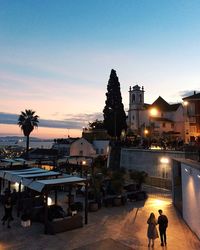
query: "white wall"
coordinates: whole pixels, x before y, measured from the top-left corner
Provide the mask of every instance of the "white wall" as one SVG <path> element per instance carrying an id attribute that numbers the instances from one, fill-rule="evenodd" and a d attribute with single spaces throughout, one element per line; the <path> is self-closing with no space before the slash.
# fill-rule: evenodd
<path id="1" fill-rule="evenodd" d="M 82 156 L 92 156 L 96 155 L 96 153 L 95 149 L 94 149 L 92 144 L 87 141 L 86 139 L 82 138 L 81 138 L 77 140 L 71 144 L 70 151 L 70 156 L 81 156 L 80 152 L 82 151 Z"/>
<path id="2" fill-rule="evenodd" d="M 98 150 L 98 154 L 101 155 L 108 155 L 108 152 L 109 140 L 94 140 L 93 143 L 94 148 L 95 148 L 97 154 L 97 152 Z M 103 150 L 103 154 L 102 152 Z"/>
<path id="3" fill-rule="evenodd" d="M 182 199 L 183 213 L 183 217 L 186 222 L 191 229 L 199 238 L 200 240 L 200 178 L 198 178 L 198 174 L 200 177 L 200 169 L 198 170 L 184 163 L 181 164 L 182 182 Z"/>

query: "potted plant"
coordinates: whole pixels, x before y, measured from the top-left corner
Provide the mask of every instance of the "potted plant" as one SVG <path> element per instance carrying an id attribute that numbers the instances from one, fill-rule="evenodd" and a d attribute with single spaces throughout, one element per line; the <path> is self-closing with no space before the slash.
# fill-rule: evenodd
<path id="1" fill-rule="evenodd" d="M 136 171 L 131 171 L 130 174 L 130 179 L 131 179 L 136 182 L 136 186 L 137 192 L 134 196 L 136 200 L 142 200 L 146 198 L 147 196 L 145 191 L 142 191 L 142 185 L 145 181 L 148 175 L 145 171 L 138 171 L 134 170 Z"/>
<path id="2" fill-rule="evenodd" d="M 120 170 L 117 170 L 112 173 L 111 181 L 111 185 L 112 189 L 114 192 L 116 196 L 113 199 L 113 204 L 114 206 L 118 206 L 122 205 L 123 202 L 124 204 L 124 200 L 122 200 L 123 195 L 122 197 L 122 195 L 124 182 L 124 172 Z"/>

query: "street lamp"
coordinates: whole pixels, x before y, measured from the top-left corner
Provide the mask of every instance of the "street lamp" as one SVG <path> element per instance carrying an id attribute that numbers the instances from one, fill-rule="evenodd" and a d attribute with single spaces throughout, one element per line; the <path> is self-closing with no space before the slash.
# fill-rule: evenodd
<path id="1" fill-rule="evenodd" d="M 163 186 L 165 189 L 166 185 L 166 179 L 168 179 L 168 172 L 170 160 L 168 157 L 163 156 L 163 157 L 160 158 L 160 166 L 162 170 L 162 176 L 161 183 L 163 183 Z"/>
<path id="2" fill-rule="evenodd" d="M 154 117 L 158 115 L 158 109 L 154 107 L 150 109 L 150 115 Z"/>
<path id="3" fill-rule="evenodd" d="M 81 178 L 83 175 L 83 166 L 86 166 L 86 161 L 84 160 L 82 161 L 81 162 Z"/>
<path id="4" fill-rule="evenodd" d="M 183 106 L 188 106 L 189 102 L 187 101 L 183 101 Z"/>

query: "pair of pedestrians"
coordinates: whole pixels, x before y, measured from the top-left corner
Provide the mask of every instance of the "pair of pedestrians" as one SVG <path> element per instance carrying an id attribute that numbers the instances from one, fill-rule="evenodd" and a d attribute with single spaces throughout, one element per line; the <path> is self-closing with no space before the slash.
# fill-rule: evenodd
<path id="1" fill-rule="evenodd" d="M 148 227 L 147 232 L 147 236 L 149 240 L 148 245 L 149 248 L 150 246 L 154 247 L 154 240 L 157 238 L 159 238 L 158 233 L 156 226 L 157 224 L 159 225 L 159 229 L 161 244 L 161 246 L 166 246 L 167 242 L 166 235 L 166 231 L 168 224 L 168 219 L 166 215 L 164 215 L 162 210 L 160 209 L 158 210 L 159 214 L 158 220 L 157 221 L 154 213 L 149 214 L 151 215 L 150 216 L 147 221 Z M 152 245 L 151 246 L 151 241 L 152 241 Z"/>

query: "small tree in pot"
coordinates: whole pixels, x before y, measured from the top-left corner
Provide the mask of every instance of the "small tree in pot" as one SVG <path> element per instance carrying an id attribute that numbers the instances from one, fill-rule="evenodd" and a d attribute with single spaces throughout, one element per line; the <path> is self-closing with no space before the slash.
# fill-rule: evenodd
<path id="1" fill-rule="evenodd" d="M 133 170 L 135 171 L 131 171 L 130 174 L 130 179 L 131 179 L 137 183 L 137 189 L 140 190 L 142 189 L 142 185 L 145 181 L 148 176 L 148 174 L 144 171 L 139 171 Z"/>
<path id="2" fill-rule="evenodd" d="M 116 171 L 114 171 L 112 175 L 111 182 L 112 191 L 118 196 L 113 199 L 113 205 L 118 206 L 122 204 L 122 199 L 121 195 L 123 190 L 124 180 L 124 172 L 120 170 Z"/>

